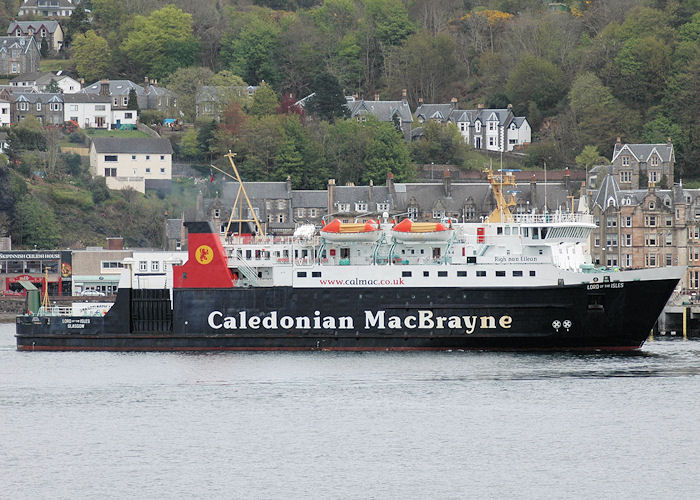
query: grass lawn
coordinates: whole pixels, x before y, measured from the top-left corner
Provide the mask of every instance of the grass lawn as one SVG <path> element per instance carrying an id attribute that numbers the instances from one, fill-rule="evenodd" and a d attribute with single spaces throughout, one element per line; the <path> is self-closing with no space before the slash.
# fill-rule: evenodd
<path id="1" fill-rule="evenodd" d="M 71 60 L 67 59 L 40 59 L 40 71 L 45 72 L 51 71 L 54 72 L 68 68 L 71 64 Z"/>
<path id="2" fill-rule="evenodd" d="M 119 138 L 137 137 L 139 138 L 150 137 L 149 135 L 140 131 L 136 130 L 123 130 L 91 129 L 83 129 L 86 135 L 90 137 L 121 137 Z"/>

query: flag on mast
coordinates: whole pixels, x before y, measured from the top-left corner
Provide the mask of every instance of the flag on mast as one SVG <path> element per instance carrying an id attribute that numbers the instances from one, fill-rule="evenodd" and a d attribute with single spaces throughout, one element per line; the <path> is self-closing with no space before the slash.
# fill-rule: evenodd
<path id="1" fill-rule="evenodd" d="M 214 181 L 214 177 L 213 168 L 210 168 L 210 182 L 213 182 Z"/>

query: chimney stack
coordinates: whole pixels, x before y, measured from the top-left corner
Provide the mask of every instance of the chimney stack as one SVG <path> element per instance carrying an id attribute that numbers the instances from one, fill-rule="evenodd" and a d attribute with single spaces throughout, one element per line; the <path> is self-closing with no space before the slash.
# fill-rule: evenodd
<path id="1" fill-rule="evenodd" d="M 536 177 L 534 173 L 531 178 L 530 185 L 530 209 L 532 210 L 536 209 L 537 205 L 537 188 Z"/>
<path id="2" fill-rule="evenodd" d="M 485 107 L 483 103 L 479 103 L 477 106 L 478 109 L 484 109 L 484 107 Z"/>
<path id="3" fill-rule="evenodd" d="M 100 85 L 99 95 L 107 96 L 110 95 L 109 83 L 109 79 L 102 79 Z"/>
<path id="4" fill-rule="evenodd" d="M 334 192 L 336 183 L 335 179 L 328 179 L 327 193 L 328 197 L 328 203 L 327 214 L 330 214 L 334 212 Z"/>
<path id="5" fill-rule="evenodd" d="M 507 106 L 508 111 L 509 110 L 512 110 L 512 106 L 513 108 L 512 104 L 509 103 Z"/>
<path id="6" fill-rule="evenodd" d="M 455 105 L 456 105 L 458 101 L 456 97 L 452 97 L 451 99 L 451 103 Z"/>
<path id="7" fill-rule="evenodd" d="M 449 168 L 444 170 L 443 179 L 443 186 L 444 196 L 448 198 L 451 198 L 451 172 Z"/>
<path id="8" fill-rule="evenodd" d="M 374 101 L 379 101 L 379 93 L 375 93 L 374 96 Z"/>
<path id="9" fill-rule="evenodd" d="M 403 88 L 405 89 L 402 89 L 402 102 L 405 103 L 407 102 L 407 89 Z"/>
<path id="10" fill-rule="evenodd" d="M 424 98 L 420 97 L 418 99 L 418 104 L 421 105 L 423 104 L 423 99 Z"/>
<path id="11" fill-rule="evenodd" d="M 386 185 L 392 197 L 395 195 L 394 176 L 393 172 L 388 172 L 387 174 L 386 181 Z"/>

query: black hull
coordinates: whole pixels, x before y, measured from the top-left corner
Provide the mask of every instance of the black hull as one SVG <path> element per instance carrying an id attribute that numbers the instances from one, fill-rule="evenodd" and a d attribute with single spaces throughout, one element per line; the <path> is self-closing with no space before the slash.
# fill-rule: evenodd
<path id="1" fill-rule="evenodd" d="M 670 279 L 650 282 L 639 281 L 526 289 L 506 288 L 377 288 L 297 289 L 287 288 L 175 289 L 172 310 L 166 296 L 122 289 L 113 308 L 103 318 L 75 319 L 17 317 L 17 348 L 22 350 L 170 351 L 267 350 L 348 350 L 353 351 L 400 350 L 635 350 L 644 343 L 678 280 Z"/>

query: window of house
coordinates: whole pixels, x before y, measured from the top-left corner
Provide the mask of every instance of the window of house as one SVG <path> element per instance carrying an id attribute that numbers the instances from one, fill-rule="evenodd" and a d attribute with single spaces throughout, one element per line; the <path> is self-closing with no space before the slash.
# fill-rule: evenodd
<path id="1" fill-rule="evenodd" d="M 529 272 L 529 276 L 533 277 L 536 276 L 536 271 L 532 270 L 530 271 Z"/>
<path id="2" fill-rule="evenodd" d="M 486 271 L 481 270 L 477 270 L 479 271 L 476 271 L 476 276 L 479 277 L 485 277 L 486 275 Z"/>
<path id="3" fill-rule="evenodd" d="M 151 171 L 150 167 L 148 167 L 145 169 L 146 173 L 150 173 Z"/>
<path id="4" fill-rule="evenodd" d="M 606 245 L 609 247 L 616 247 L 618 242 L 616 233 L 609 233 L 607 234 L 606 235 Z"/>
<path id="5" fill-rule="evenodd" d="M 457 271 L 457 276 L 460 277 L 466 277 L 467 275 L 467 271 Z"/>
<path id="6" fill-rule="evenodd" d="M 341 212 L 349 212 L 350 210 L 350 205 L 345 203 L 339 203 L 338 206 L 338 211 Z"/>
<path id="7" fill-rule="evenodd" d="M 625 254 L 624 257 L 624 265 L 627 267 L 631 267 L 632 265 L 632 255 L 630 254 Z"/>
<path id="8" fill-rule="evenodd" d="M 367 210 L 367 203 L 363 202 L 359 202 L 355 204 L 355 211 L 358 212 L 366 212 Z"/>
<path id="9" fill-rule="evenodd" d="M 113 99 L 113 104 L 114 106 L 118 106 L 119 104 L 118 98 L 116 97 L 114 98 Z"/>
<path id="10" fill-rule="evenodd" d="M 652 156 L 651 159 L 650 164 L 653 166 L 658 166 L 658 157 L 656 156 Z"/>
<path id="11" fill-rule="evenodd" d="M 411 220 L 415 220 L 418 216 L 418 208 L 416 207 L 409 207 L 407 211 L 408 215 L 408 216 Z"/>
<path id="12" fill-rule="evenodd" d="M 410 271 L 402 271 L 402 277 L 410 277 L 412 276 L 412 272 Z"/>
<path id="13" fill-rule="evenodd" d="M 657 256 L 655 253 L 650 253 L 645 255 L 646 265 L 648 267 L 654 267 L 656 266 L 656 262 Z"/>
<path id="14" fill-rule="evenodd" d="M 105 155 L 104 157 L 104 161 L 107 162 L 117 162 L 118 160 L 118 156 L 116 155 Z"/>
<path id="15" fill-rule="evenodd" d="M 607 217 L 609 218 L 606 218 L 606 225 L 608 228 L 617 227 L 617 222 L 616 218 L 611 217 Z"/>
<path id="16" fill-rule="evenodd" d="M 124 96 L 122 100 L 123 102 L 123 106 L 127 106 L 128 104 L 128 96 Z"/>
<path id="17" fill-rule="evenodd" d="M 438 271 L 438 277 L 446 277 L 448 276 L 448 272 L 446 271 Z"/>
<path id="18" fill-rule="evenodd" d="M 480 132 L 481 128 L 481 123 L 477 121 L 476 123 L 475 121 L 475 130 L 476 132 Z"/>
<path id="19" fill-rule="evenodd" d="M 517 270 L 512 272 L 513 277 L 522 277 L 523 275 L 523 271 L 522 271 Z"/>
<path id="20" fill-rule="evenodd" d="M 164 173 L 163 174 L 165 173 L 165 168 L 160 168 L 160 173 Z"/>
<path id="21" fill-rule="evenodd" d="M 148 262 L 146 261 L 139 261 L 139 271 L 147 271 L 148 269 Z"/>
<path id="22" fill-rule="evenodd" d="M 287 207 L 286 206 L 285 200 L 278 200 L 277 204 L 278 210 L 283 210 Z"/>
<path id="23" fill-rule="evenodd" d="M 296 216 L 299 217 L 304 217 L 305 213 L 305 210 L 302 208 L 298 208 L 296 211 Z"/>
<path id="24" fill-rule="evenodd" d="M 106 168 L 104 169 L 105 175 L 105 177 L 116 177 L 117 175 L 117 169 L 115 168 Z"/>
<path id="25" fill-rule="evenodd" d="M 623 242 L 624 246 L 631 247 L 632 245 L 632 235 L 629 233 L 627 233 L 623 235 L 624 240 Z"/>
<path id="26" fill-rule="evenodd" d="M 595 235 L 594 240 L 594 246 L 596 247 L 600 247 L 600 237 L 599 235 Z"/>
<path id="27" fill-rule="evenodd" d="M 37 102 L 36 105 L 36 109 L 37 111 L 41 111 L 42 107 L 42 106 L 41 102 Z"/>
<path id="28" fill-rule="evenodd" d="M 74 104 L 70 105 L 69 106 L 69 111 L 78 111 L 78 105 Z"/>
<path id="29" fill-rule="evenodd" d="M 150 160 L 150 155 L 146 155 L 145 158 L 146 160 Z"/>
<path id="30" fill-rule="evenodd" d="M 656 233 L 647 233 L 645 236 L 645 245 L 648 246 L 656 246 L 657 244 L 657 237 Z"/>
<path id="31" fill-rule="evenodd" d="M 18 104 L 18 108 L 21 110 L 28 110 L 28 103 L 26 102 L 19 102 Z"/>
<path id="32" fill-rule="evenodd" d="M 631 182 L 632 175 L 632 171 L 623 170 L 621 171 L 620 172 L 620 182 L 624 183 L 628 183 Z"/>
<path id="33" fill-rule="evenodd" d="M 215 219 L 216 218 L 220 218 L 221 214 L 221 210 L 218 208 L 217 208 L 213 211 Z"/>
<path id="34" fill-rule="evenodd" d="M 506 271 L 498 271 L 498 269 L 495 273 L 496 277 L 505 277 L 506 275 Z"/>
<path id="35" fill-rule="evenodd" d="M 490 146 L 494 146 L 495 144 L 494 139 L 493 137 L 489 137 L 489 144 Z"/>
<path id="36" fill-rule="evenodd" d="M 160 155 L 160 160 L 163 161 L 165 160 L 165 155 Z"/>
<path id="37" fill-rule="evenodd" d="M 444 216 L 444 211 L 438 210 L 433 210 L 432 213 L 432 217 L 435 219 L 442 219 Z"/>
<path id="38" fill-rule="evenodd" d="M 279 223 L 284 223 L 286 221 L 286 217 L 285 214 L 279 214 L 278 219 Z"/>
<path id="39" fill-rule="evenodd" d="M 666 216 L 665 221 L 665 225 L 668 227 L 672 226 L 672 217 L 670 216 Z"/>
<path id="40" fill-rule="evenodd" d="M 625 216 L 624 219 L 624 226 L 627 227 L 631 227 L 632 225 L 631 220 L 631 216 Z"/>
<path id="41" fill-rule="evenodd" d="M 137 156 L 136 158 L 136 155 L 132 155 L 131 158 L 132 160 L 136 160 Z"/>
<path id="42" fill-rule="evenodd" d="M 655 203 L 654 201 L 650 201 L 649 204 L 649 208 L 650 210 L 654 210 L 655 208 Z"/>
<path id="43" fill-rule="evenodd" d="M 132 119 L 133 115 L 133 113 L 131 112 L 127 112 L 124 114 L 124 118 L 127 119 Z"/>
<path id="44" fill-rule="evenodd" d="M 630 162 L 630 158 L 627 156 L 622 156 L 621 160 L 623 166 L 629 166 Z"/>
<path id="45" fill-rule="evenodd" d="M 312 217 L 316 217 L 317 215 L 317 209 L 313 208 L 309 209 L 309 216 Z"/>
<path id="46" fill-rule="evenodd" d="M 159 261 L 152 261 L 151 264 L 151 271 L 157 272 L 160 268 L 160 264 Z"/>

